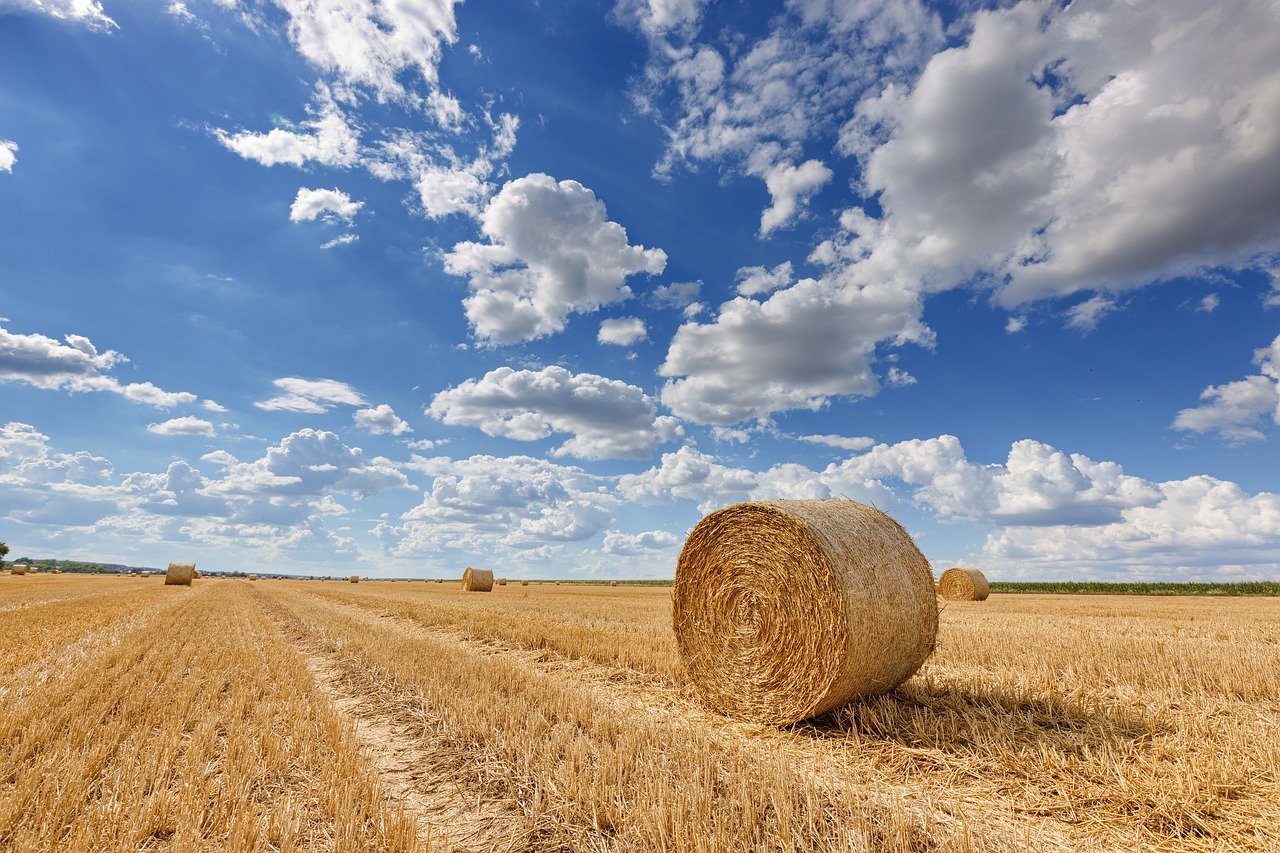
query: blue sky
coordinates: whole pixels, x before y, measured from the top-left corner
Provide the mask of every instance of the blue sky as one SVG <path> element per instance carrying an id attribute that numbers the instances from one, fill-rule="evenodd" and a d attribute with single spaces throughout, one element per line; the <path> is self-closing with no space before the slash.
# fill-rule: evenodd
<path id="1" fill-rule="evenodd" d="M 477 562 L 517 577 L 670 577 L 684 534 L 707 510 L 742 499 L 847 497 L 875 503 L 905 523 L 937 570 L 975 564 L 995 578 L 1277 579 L 1280 566 L 1280 16 L 1271 2 L 929 4 L 914 2 L 639 0 L 523 3 L 357 0 L 0 0 L 0 536 L 15 553 L 150 564 L 190 558 L 209 568 L 437 576 Z"/>

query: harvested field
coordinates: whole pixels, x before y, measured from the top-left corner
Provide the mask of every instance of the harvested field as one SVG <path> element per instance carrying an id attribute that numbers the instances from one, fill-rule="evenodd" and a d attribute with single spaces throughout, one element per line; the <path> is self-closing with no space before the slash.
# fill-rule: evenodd
<path id="1" fill-rule="evenodd" d="M 681 669 L 671 628 L 671 589 L 637 586 L 521 585 L 500 596 L 471 596 L 452 584 L 272 584 L 213 579 L 187 589 L 115 584 L 103 576 L 0 577 L 0 642 L 21 651 L 0 663 L 0 848 L 28 850 L 593 850 L 1280 850 L 1280 599 L 993 594 L 985 603 L 949 602 L 941 606 L 937 652 L 894 692 L 782 729 L 728 719 L 702 707 Z"/>

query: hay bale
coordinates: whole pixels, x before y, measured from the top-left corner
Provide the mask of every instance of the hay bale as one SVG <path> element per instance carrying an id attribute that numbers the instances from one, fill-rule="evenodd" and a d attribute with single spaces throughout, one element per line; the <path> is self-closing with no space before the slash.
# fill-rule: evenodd
<path id="1" fill-rule="evenodd" d="M 929 564 L 902 526 L 878 509 L 848 500 L 776 500 L 736 504 L 708 515 L 691 532 L 678 559 L 673 595 L 673 626 L 681 658 L 697 692 L 708 706 L 730 716 L 775 725 L 786 725 L 831 711 L 853 700 L 889 691 L 914 674 L 933 650 L 937 631 L 937 604 Z"/>
<path id="2" fill-rule="evenodd" d="M 462 578 L 462 590 L 470 592 L 488 592 L 492 591 L 494 584 L 493 570 L 475 567 L 467 567 L 464 571 Z"/>
<path id="3" fill-rule="evenodd" d="M 254 573 L 250 573 L 246 578 L 250 581 L 255 581 L 259 579 L 258 575 Z"/>
<path id="4" fill-rule="evenodd" d="M 167 568 L 165 578 L 165 585 L 185 585 L 190 586 L 193 578 L 196 574 L 195 564 L 181 564 L 171 562 Z"/>
<path id="5" fill-rule="evenodd" d="M 508 580 L 504 578 L 500 578 L 495 581 L 498 586 L 504 586 L 508 585 Z"/>
<path id="6" fill-rule="evenodd" d="M 348 579 L 349 583 L 355 584 L 359 582 L 359 577 L 356 575 L 351 575 Z"/>
<path id="7" fill-rule="evenodd" d="M 151 574 L 150 571 L 144 571 L 140 572 L 139 577 L 144 578 L 149 578 Z"/>
<path id="8" fill-rule="evenodd" d="M 617 587 L 618 585 L 617 581 L 610 581 L 609 586 L 612 587 Z"/>
<path id="9" fill-rule="evenodd" d="M 520 585 L 523 586 L 529 586 L 530 582 L 527 580 L 521 580 Z"/>
<path id="10" fill-rule="evenodd" d="M 951 601 L 985 601 L 990 593 L 989 583 L 981 571 L 973 568 L 953 567 L 944 572 L 938 583 L 938 593 L 943 599 Z"/>
<path id="11" fill-rule="evenodd" d="M 22 576 L 27 574 L 30 568 L 27 564 L 13 563 L 15 564 L 11 564 L 10 573 L 12 575 Z"/>
<path id="12" fill-rule="evenodd" d="M 194 579 L 200 579 L 202 576 L 198 569 L 195 569 L 193 565 L 193 570 L 192 575 Z"/>

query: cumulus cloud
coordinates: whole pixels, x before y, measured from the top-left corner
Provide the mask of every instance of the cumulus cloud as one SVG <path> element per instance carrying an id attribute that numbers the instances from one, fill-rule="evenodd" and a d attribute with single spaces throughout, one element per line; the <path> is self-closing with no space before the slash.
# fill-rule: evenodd
<path id="1" fill-rule="evenodd" d="M 683 430 L 676 418 L 658 415 L 656 405 L 639 387 L 590 373 L 575 374 L 561 367 L 554 366 L 536 370 L 494 369 L 478 380 L 472 379 L 435 396 L 426 413 L 447 424 L 477 427 L 486 434 L 524 441 L 541 440 L 560 432 L 573 436 L 553 451 L 554 455 L 571 455 L 588 459 L 611 458 L 645 458 L 657 445 L 683 436 Z"/>
<path id="2" fill-rule="evenodd" d="M 619 502 L 603 480 L 573 466 L 565 466 L 525 456 L 501 457 L 478 455 L 463 459 L 415 456 L 408 467 L 432 479 L 420 505 L 403 514 L 399 524 L 380 523 L 373 531 L 391 555 L 405 557 L 437 555 L 443 549 L 486 556 L 535 554 L 549 544 L 584 541 L 608 528 Z"/>
<path id="3" fill-rule="evenodd" d="M 674 30 L 694 30 L 703 11 L 710 0 L 619 0 L 614 9 L 613 14 L 618 20 L 634 25 L 651 38 L 657 38 L 668 34 Z"/>
<path id="4" fill-rule="evenodd" d="M 615 530 L 605 531 L 601 550 L 605 553 L 624 556 L 632 556 L 669 549 L 680 543 L 678 536 L 666 531 L 656 530 L 630 534 Z"/>
<path id="5" fill-rule="evenodd" d="M 354 201 L 344 192 L 337 189 L 311 189 L 303 187 L 299 188 L 290 209 L 290 219 L 294 222 L 314 221 L 318 219 L 328 222 L 344 222 L 350 224 L 356 214 L 365 204 L 361 201 Z"/>
<path id="6" fill-rule="evenodd" d="M 804 279 L 759 301 L 741 295 L 721 306 L 717 317 L 710 323 L 689 322 L 678 328 L 659 373 L 670 378 L 662 390 L 662 401 L 679 417 L 701 423 L 727 425 L 789 409 L 819 410 L 833 395 L 874 395 L 881 386 L 870 364 L 879 341 L 932 343 L 932 333 L 920 321 L 920 297 L 916 292 L 890 286 L 853 283 L 838 266 L 821 279 Z"/>
<path id="7" fill-rule="evenodd" d="M 641 473 L 624 475 L 619 478 L 617 492 L 626 500 L 644 503 L 660 503 L 676 499 L 696 500 L 704 509 L 748 498 L 759 480 L 754 472 L 722 465 L 712 456 L 686 445 L 673 452 L 664 453 L 658 465 Z"/>
<path id="8" fill-rule="evenodd" d="M 760 236 L 767 236 L 775 230 L 788 224 L 800 214 L 810 197 L 829 181 L 834 173 L 820 161 L 810 159 L 797 167 L 786 160 L 763 168 L 763 176 L 772 204 L 762 212 L 760 227 Z"/>
<path id="9" fill-rule="evenodd" d="M 0 172 L 11 173 L 17 161 L 16 155 L 19 149 L 18 143 L 8 140 L 0 139 Z"/>
<path id="10" fill-rule="evenodd" d="M 286 165 L 300 167 L 312 162 L 335 168 L 348 168 L 357 164 L 360 157 L 359 133 L 332 99 L 321 97 L 319 104 L 311 110 L 311 117 L 297 125 L 289 123 L 263 133 L 244 130 L 232 134 L 219 128 L 213 131 L 215 137 L 226 147 L 240 156 L 265 166 Z"/>
<path id="11" fill-rule="evenodd" d="M 323 0 L 274 0 L 289 16 L 288 36 L 297 50 L 314 66 L 332 75 L 336 83 L 347 88 L 368 90 L 379 100 L 402 99 L 417 100 L 401 80 L 406 73 L 413 72 L 433 92 L 438 86 L 438 67 L 443 46 L 456 41 L 455 0 L 422 0 L 412 3 L 383 2 L 379 0 L 348 0 L 342 3 Z"/>
<path id="12" fill-rule="evenodd" d="M 627 279 L 639 273 L 658 274 L 666 267 L 665 252 L 630 244 L 624 227 L 607 219 L 605 207 L 592 191 L 574 180 L 558 181 L 547 175 L 536 173 L 507 183 L 485 208 L 479 223 L 488 243 L 460 242 L 443 259 L 448 273 L 467 277 L 472 293 L 462 303 L 478 337 L 492 343 L 511 343 L 543 337 L 561 331 L 570 313 L 584 313 L 631 297 Z"/>
<path id="13" fill-rule="evenodd" d="M 352 416 L 356 425 L 376 435 L 392 435 L 397 436 L 412 432 L 410 425 L 405 421 L 397 416 L 389 404 L 381 404 L 375 407 L 357 410 Z"/>
<path id="14" fill-rule="evenodd" d="M 0 0 L 0 12 L 11 11 L 44 14 L 54 18 L 84 25 L 91 29 L 106 32 L 119 28 L 117 23 L 107 15 L 100 0 Z"/>
<path id="15" fill-rule="evenodd" d="M 602 344 L 606 344 L 627 347 L 645 338 L 647 331 L 644 321 L 634 317 L 612 318 L 602 321 L 597 336 L 597 341 Z"/>
<path id="16" fill-rule="evenodd" d="M 1172 423 L 1173 428 L 1199 433 L 1214 433 L 1231 442 L 1260 441 L 1267 436 L 1259 429 L 1268 419 L 1280 425 L 1280 335 L 1270 345 L 1255 351 L 1253 360 L 1260 371 L 1243 379 L 1205 388 L 1200 395 L 1203 405 L 1180 410 Z"/>
<path id="17" fill-rule="evenodd" d="M 319 379 L 313 380 L 294 377 L 285 377 L 273 381 L 274 385 L 286 393 L 253 404 L 258 408 L 270 411 L 287 411 L 310 414 L 322 414 L 337 405 L 363 406 L 367 401 L 356 390 L 346 383 L 330 379 Z"/>
<path id="18" fill-rule="evenodd" d="M 737 281 L 737 293 L 743 296 L 754 296 L 770 293 L 788 286 L 794 281 L 792 265 L 790 260 L 777 265 L 770 269 L 762 266 L 749 266 L 738 269 L 735 277 Z"/>
<path id="19" fill-rule="evenodd" d="M 1220 304 L 1221 300 L 1219 295 L 1215 293 L 1210 293 L 1203 297 L 1199 302 L 1196 310 L 1205 313 L 1212 313 Z"/>
<path id="20" fill-rule="evenodd" d="M 1103 317 L 1115 310 L 1116 304 L 1114 300 L 1099 294 L 1077 304 L 1067 311 L 1067 326 L 1086 334 L 1094 330 Z"/>
<path id="21" fill-rule="evenodd" d="M 1012 316 L 1008 318 L 1005 327 L 1006 334 L 1016 334 L 1022 331 L 1027 327 L 1028 321 L 1025 316 Z"/>
<path id="22" fill-rule="evenodd" d="M 799 440 L 810 443 L 823 445 L 851 451 L 863 450 L 872 446 L 876 443 L 873 438 L 862 436 L 846 436 L 827 434 L 819 434 L 815 435 L 800 435 L 795 437 Z"/>
<path id="23" fill-rule="evenodd" d="M 0 382 L 19 382 L 47 390 L 65 390 L 75 393 L 102 391 L 117 394 L 131 401 L 162 408 L 195 403 L 197 396 L 188 392 L 167 392 L 148 382 L 126 384 L 105 373 L 129 359 L 114 350 L 100 352 L 87 337 L 71 334 L 65 336 L 64 343 L 40 334 L 18 335 L 0 326 Z"/>
<path id="24" fill-rule="evenodd" d="M 208 421 L 192 416 L 171 419 L 160 423 L 152 423 L 147 425 L 147 431 L 158 435 L 171 436 L 177 435 L 188 436 L 201 436 L 212 437 L 216 434 L 213 424 Z"/>
<path id="25" fill-rule="evenodd" d="M 655 287 L 650 294 L 650 299 L 653 304 L 659 307 L 672 307 L 684 309 L 696 303 L 699 296 L 702 284 L 699 280 L 689 282 L 681 282 Z"/>

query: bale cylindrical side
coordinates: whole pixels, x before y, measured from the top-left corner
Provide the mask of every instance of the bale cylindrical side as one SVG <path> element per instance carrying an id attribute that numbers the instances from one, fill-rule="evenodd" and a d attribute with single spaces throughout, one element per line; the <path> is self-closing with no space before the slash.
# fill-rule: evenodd
<path id="1" fill-rule="evenodd" d="M 150 571 L 143 571 L 141 572 L 140 573 L 140 577 L 143 578 L 149 578 L 151 574 Z"/>
<path id="2" fill-rule="evenodd" d="M 462 590 L 470 592 L 488 592 L 492 591 L 494 584 L 493 570 L 468 566 L 464 571 L 462 579 Z"/>
<path id="3" fill-rule="evenodd" d="M 618 585 L 617 581 L 610 581 L 609 586 L 611 587 L 615 587 Z"/>
<path id="4" fill-rule="evenodd" d="M 196 575 L 196 568 L 194 564 L 183 564 L 171 562 L 167 568 L 165 578 L 165 585 L 191 585 L 192 580 Z"/>
<path id="5" fill-rule="evenodd" d="M 11 565 L 10 572 L 11 575 L 25 575 L 28 573 L 30 566 L 24 564 L 15 563 Z"/>
<path id="6" fill-rule="evenodd" d="M 944 600 L 959 601 L 985 601 L 990 593 L 990 586 L 983 573 L 979 569 L 960 567 L 953 567 L 944 572 L 938 583 L 938 593 Z"/>
<path id="7" fill-rule="evenodd" d="M 521 586 L 529 586 L 530 582 L 527 580 L 521 580 L 521 583 L 520 581 Z"/>
<path id="8" fill-rule="evenodd" d="M 356 575 L 351 575 L 348 579 L 349 583 L 355 584 L 359 582 L 359 577 Z"/>
<path id="9" fill-rule="evenodd" d="M 826 713 L 855 699 L 889 691 L 916 672 L 934 648 L 937 629 L 937 604 L 929 564 L 899 523 L 877 509 L 848 500 L 778 500 L 736 504 L 708 515 L 691 532 L 678 559 L 673 595 L 673 625 L 681 658 L 698 693 L 708 706 L 730 716 L 775 725 L 785 725 Z"/>
<path id="10" fill-rule="evenodd" d="M 494 582 L 499 586 L 504 586 L 508 585 L 508 580 L 504 578 L 499 578 Z"/>
<path id="11" fill-rule="evenodd" d="M 259 576 L 255 573 L 250 573 L 247 578 L 250 581 L 254 581 L 258 580 Z"/>

